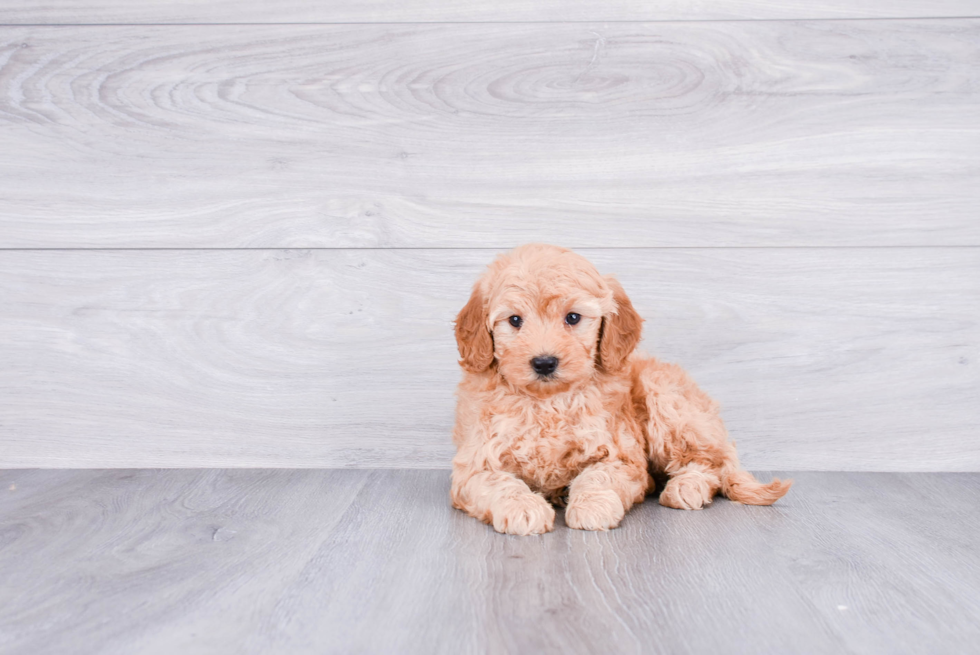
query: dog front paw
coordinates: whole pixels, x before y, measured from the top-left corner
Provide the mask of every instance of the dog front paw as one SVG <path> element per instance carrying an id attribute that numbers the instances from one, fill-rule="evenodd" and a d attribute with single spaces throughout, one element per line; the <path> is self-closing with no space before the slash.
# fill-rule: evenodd
<path id="1" fill-rule="evenodd" d="M 554 528 L 555 510 L 546 500 L 537 494 L 525 493 L 521 495 L 499 499 L 494 505 L 492 512 L 492 525 L 497 532 L 524 536 L 549 532 Z"/>
<path id="2" fill-rule="evenodd" d="M 565 522 L 571 528 L 596 531 L 607 530 L 617 527 L 625 515 L 625 508 L 619 496 L 610 489 L 603 489 L 581 494 L 571 494 L 565 514 Z"/>

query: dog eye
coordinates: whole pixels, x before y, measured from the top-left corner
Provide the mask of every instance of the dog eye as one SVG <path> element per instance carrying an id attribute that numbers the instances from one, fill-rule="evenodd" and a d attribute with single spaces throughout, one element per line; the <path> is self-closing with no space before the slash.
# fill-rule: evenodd
<path id="1" fill-rule="evenodd" d="M 574 325 L 580 322 L 581 316 L 576 313 L 568 313 L 565 319 L 565 322 L 570 325 Z"/>
<path id="2" fill-rule="evenodd" d="M 514 315 L 508 318 L 510 325 L 516 328 L 520 328 L 523 322 L 523 320 L 520 316 Z"/>

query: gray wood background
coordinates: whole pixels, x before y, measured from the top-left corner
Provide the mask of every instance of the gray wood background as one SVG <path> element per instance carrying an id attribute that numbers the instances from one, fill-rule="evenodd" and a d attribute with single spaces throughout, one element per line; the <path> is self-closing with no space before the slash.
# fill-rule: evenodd
<path id="1" fill-rule="evenodd" d="M 766 469 L 980 471 L 980 7 L 974 2 L 666 2 L 326 3 L 9 1 L 0 6 L 0 467 L 340 466 L 446 467 L 452 452 L 449 436 L 457 371 L 450 323 L 475 277 L 496 252 L 530 240 L 579 248 L 605 272 L 618 274 L 646 319 L 646 350 L 684 365 L 719 399 L 747 466 Z"/>
<path id="2" fill-rule="evenodd" d="M 784 0 L 780 2 L 768 0 L 607 0 L 600 2 L 589 0 L 495 0 L 491 2 L 467 0 L 361 0 L 354 2 L 299 0 L 192 0 L 180 2 L 169 0 L 142 0 L 138 3 L 121 0 L 5 0 L 0 12 L 0 20 L 7 24 L 198 23 L 208 24 L 362 22 L 485 22 L 537 21 L 554 22 L 587 21 L 823 19 L 947 17 L 977 16 L 976 0 Z"/>

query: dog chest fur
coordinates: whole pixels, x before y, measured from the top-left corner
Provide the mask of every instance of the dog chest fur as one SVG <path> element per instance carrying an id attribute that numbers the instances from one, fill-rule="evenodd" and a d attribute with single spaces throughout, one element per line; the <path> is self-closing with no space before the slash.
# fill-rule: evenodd
<path id="1" fill-rule="evenodd" d="M 610 395 L 607 390 L 594 385 L 545 398 L 537 398 L 530 395 L 501 388 L 474 390 L 472 394 L 462 393 L 460 399 L 460 411 L 466 406 L 473 408 L 473 413 L 461 411 L 461 425 L 470 424 L 466 430 L 470 436 L 460 435 L 465 451 L 475 447 L 496 469 L 509 472 L 524 480 L 532 488 L 554 499 L 586 467 L 598 461 L 625 456 L 642 457 L 641 447 L 622 419 L 622 411 L 617 412 L 610 404 L 621 405 L 630 401 L 626 390 Z M 637 453 L 622 453 L 622 446 Z"/>

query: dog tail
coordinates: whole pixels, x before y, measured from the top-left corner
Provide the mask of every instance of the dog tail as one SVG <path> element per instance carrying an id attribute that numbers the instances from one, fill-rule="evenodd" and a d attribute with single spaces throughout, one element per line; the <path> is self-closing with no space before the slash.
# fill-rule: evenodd
<path id="1" fill-rule="evenodd" d="M 751 473 L 737 468 L 725 468 L 721 474 L 722 492 L 729 500 L 751 505 L 770 505 L 787 493 L 793 484 L 793 480 L 781 480 L 777 478 L 766 484 L 759 483 Z"/>

